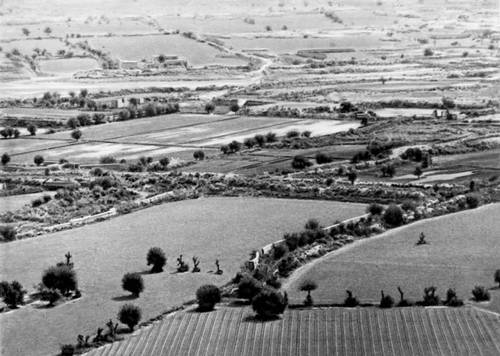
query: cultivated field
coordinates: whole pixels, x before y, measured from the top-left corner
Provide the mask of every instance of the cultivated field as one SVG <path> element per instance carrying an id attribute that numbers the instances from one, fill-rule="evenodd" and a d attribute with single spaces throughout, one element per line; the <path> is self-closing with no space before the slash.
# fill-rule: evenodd
<path id="1" fill-rule="evenodd" d="M 352 245 L 334 252 L 298 270 L 291 276 L 286 288 L 292 300 L 299 303 L 305 296 L 296 290 L 304 279 L 314 279 L 318 284 L 318 290 L 313 292 L 314 300 L 319 303 L 342 303 L 346 295 L 344 290 L 351 289 L 359 299 L 364 301 L 379 302 L 381 289 L 390 294 L 397 300 L 399 296 L 396 286 L 401 286 L 407 297 L 415 301 L 422 299 L 424 288 L 433 285 L 438 288 L 437 292 L 444 298 L 448 288 L 455 288 L 460 298 L 467 300 L 472 297 L 471 291 L 475 285 L 494 286 L 493 277 L 500 255 L 500 242 L 498 238 L 500 231 L 500 224 L 498 218 L 500 211 L 500 204 L 492 204 L 479 208 L 415 223 L 408 226 L 392 230 L 378 237 L 360 241 Z M 484 306 L 500 312 L 500 292 L 497 288 L 491 291 L 493 301 Z M 425 234 L 429 244 L 421 246 L 415 245 L 421 232 Z"/>
<path id="2" fill-rule="evenodd" d="M 323 308 L 299 310 L 287 310 L 280 320 L 264 322 L 253 320 L 251 308 L 240 308 L 220 307 L 215 312 L 199 313 L 193 311 L 181 312 L 171 315 L 121 342 L 114 343 L 90 352 L 88 356 L 151 355 L 257 355 L 288 355 L 292 356 L 327 355 L 437 355 L 445 356 L 466 355 L 479 355 L 492 356 L 500 353 L 500 321 L 496 316 L 470 308 L 446 309 L 407 308 L 394 310 L 382 310 L 374 308 Z"/>
<path id="3" fill-rule="evenodd" d="M 280 238 L 284 232 L 299 230 L 308 218 L 317 218 L 323 224 L 363 214 L 364 205 L 322 201 L 238 198 L 209 198 L 160 205 L 99 223 L 34 239 L 24 240 L 0 245 L 0 280 L 18 280 L 28 288 L 39 282 L 44 269 L 63 259 L 66 252 L 71 250 L 83 298 L 51 309 L 33 307 L 29 305 L 13 312 L 0 313 L 2 329 L 0 342 L 2 355 L 43 355 L 57 352 L 61 343 L 74 343 L 78 334 L 92 334 L 110 318 L 115 318 L 121 304 L 131 302 L 141 307 L 144 319 L 151 318 L 171 307 L 193 298 L 198 286 L 208 283 L 222 285 L 232 278 L 253 249 L 257 249 Z M 164 248 L 168 259 L 166 272 L 159 274 L 144 274 L 145 290 L 139 299 L 131 300 L 121 288 L 121 278 L 125 272 L 144 272 L 149 269 L 146 265 L 146 253 L 153 245 Z M 202 273 L 175 274 L 175 260 L 182 253 L 186 261 L 191 264 L 191 256 L 200 257 Z M 207 272 L 215 269 L 214 261 L 218 258 L 225 275 L 219 276 Z"/>

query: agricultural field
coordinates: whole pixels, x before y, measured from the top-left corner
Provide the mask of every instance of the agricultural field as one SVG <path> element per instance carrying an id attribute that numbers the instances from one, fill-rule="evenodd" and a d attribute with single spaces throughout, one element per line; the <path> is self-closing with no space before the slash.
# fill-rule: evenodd
<path id="1" fill-rule="evenodd" d="M 250 308 L 219 307 L 215 312 L 201 313 L 191 310 L 170 315 L 120 342 L 116 342 L 89 352 L 88 356 L 149 355 L 198 355 L 202 352 L 211 355 L 357 355 L 460 355 L 472 354 L 493 355 L 500 353 L 500 326 L 498 317 L 472 308 L 448 309 L 405 308 L 397 310 L 382 310 L 375 308 L 336 308 L 288 309 L 280 319 L 266 322 L 256 321 Z"/>
<path id="2" fill-rule="evenodd" d="M 205 283 L 224 284 L 232 278 L 253 249 L 257 249 L 280 238 L 284 232 L 299 229 L 307 219 L 314 217 L 324 224 L 362 214 L 365 209 L 364 205 L 321 201 L 241 198 L 209 198 L 165 204 L 103 222 L 64 232 L 50 234 L 41 238 L 19 241 L 0 245 L 0 280 L 18 280 L 25 286 L 32 286 L 40 281 L 42 271 L 62 259 L 68 250 L 72 253 L 83 298 L 51 309 L 39 308 L 29 305 L 13 312 L 0 313 L 2 355 L 43 355 L 56 352 L 60 344 L 74 342 L 78 333 L 91 334 L 110 318 L 114 318 L 120 306 L 128 301 L 142 307 L 144 319 L 152 318 L 167 309 L 193 298 L 196 288 Z M 120 283 L 121 278 L 125 272 L 141 272 L 145 281 L 145 290 L 140 298 L 131 300 L 121 288 Z M 159 274 L 147 274 L 146 253 L 152 246 L 160 246 L 165 250 L 168 258 L 166 272 Z M 202 273 L 174 274 L 175 259 L 182 253 L 186 261 L 191 264 L 191 256 L 200 257 Z M 214 262 L 218 257 L 225 275 L 219 276 L 207 272 L 215 269 Z"/>
<path id="3" fill-rule="evenodd" d="M 291 299 L 298 302 L 305 297 L 296 289 L 303 280 L 313 278 L 318 284 L 318 290 L 314 292 L 315 301 L 319 303 L 342 303 L 345 297 L 345 289 L 352 290 L 361 301 L 378 302 L 381 289 L 397 299 L 399 295 L 396 287 L 401 286 L 407 297 L 415 301 L 422 298 L 424 288 L 433 285 L 438 288 L 438 292 L 443 298 L 448 288 L 454 288 L 459 296 L 465 300 L 472 298 L 471 291 L 476 285 L 494 287 L 493 277 L 500 255 L 498 236 L 500 229 L 498 218 L 500 211 L 500 204 L 492 204 L 473 210 L 469 210 L 433 219 L 429 219 L 387 232 L 374 238 L 359 241 L 347 247 L 336 251 L 299 270 L 291 276 L 286 288 Z M 492 301 L 480 306 L 500 312 L 500 289 L 491 289 Z M 421 232 L 425 234 L 429 244 L 421 246 L 415 245 Z"/>
<path id="4" fill-rule="evenodd" d="M 21 194 L 17 195 L 5 196 L 0 197 L 0 214 L 8 211 L 15 211 L 23 207 L 24 205 L 29 204 L 34 200 L 41 197 L 48 193 L 33 193 L 31 194 Z M 49 194 L 52 195 L 54 194 Z"/>

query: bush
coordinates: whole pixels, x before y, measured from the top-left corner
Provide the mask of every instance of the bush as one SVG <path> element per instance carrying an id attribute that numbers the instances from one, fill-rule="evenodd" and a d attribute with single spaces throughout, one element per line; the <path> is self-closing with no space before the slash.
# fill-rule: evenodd
<path id="1" fill-rule="evenodd" d="M 254 278 L 248 275 L 244 275 L 238 284 L 238 289 L 237 294 L 239 298 L 247 299 L 250 301 L 261 291 L 263 287 L 261 282 Z"/>
<path id="2" fill-rule="evenodd" d="M 303 169 L 312 165 L 312 164 L 308 159 L 303 156 L 299 155 L 298 155 L 294 157 L 291 164 L 294 169 Z"/>
<path id="3" fill-rule="evenodd" d="M 204 160 L 205 156 L 204 152 L 201 150 L 195 150 L 193 154 L 193 158 L 196 160 Z"/>
<path id="4" fill-rule="evenodd" d="M 198 309 L 201 311 L 209 311 L 214 309 L 215 304 L 221 302 L 221 293 L 218 287 L 211 285 L 204 285 L 197 289 L 196 296 L 198 303 Z"/>
<path id="5" fill-rule="evenodd" d="M 277 139 L 277 138 L 276 134 L 272 132 L 268 132 L 265 136 L 267 142 L 271 143 L 276 141 Z"/>
<path id="6" fill-rule="evenodd" d="M 367 212 L 371 214 L 372 215 L 380 215 L 383 213 L 384 209 L 385 208 L 381 205 L 376 203 L 371 203 L 367 208 Z"/>
<path id="7" fill-rule="evenodd" d="M 153 265 L 151 271 L 153 273 L 157 273 L 162 272 L 167 260 L 165 256 L 164 252 L 161 248 L 157 247 L 153 247 L 148 251 L 147 258 L 147 265 Z"/>
<path id="8" fill-rule="evenodd" d="M 394 204 L 390 204 L 384 213 L 383 218 L 384 222 L 390 226 L 399 226 L 403 224 L 403 213 L 402 209 L 398 206 Z"/>
<path id="9" fill-rule="evenodd" d="M 33 124 L 29 124 L 27 127 L 27 129 L 31 136 L 35 136 L 36 135 L 37 127 Z"/>
<path id="10" fill-rule="evenodd" d="M 275 245 L 274 244 L 272 251 L 274 260 L 278 260 L 288 253 L 289 251 L 287 244 L 279 243 Z"/>
<path id="11" fill-rule="evenodd" d="M 490 300 L 490 294 L 488 290 L 483 286 L 475 286 L 473 290 L 472 289 L 472 294 L 475 301 L 479 302 L 482 301 L 486 301 Z"/>
<path id="12" fill-rule="evenodd" d="M 1 281 L 0 284 L 0 298 L 3 298 L 5 294 L 10 287 L 10 286 L 9 282 L 5 281 Z"/>
<path id="13" fill-rule="evenodd" d="M 241 143 L 235 140 L 234 140 L 228 144 L 228 146 L 231 152 L 237 152 L 241 150 Z"/>
<path id="14" fill-rule="evenodd" d="M 38 166 L 40 166 L 44 161 L 44 160 L 43 156 L 39 155 L 36 155 L 34 158 L 34 163 Z"/>
<path id="15" fill-rule="evenodd" d="M 413 201 L 409 200 L 406 200 L 401 204 L 401 208 L 405 211 L 416 211 L 416 205 Z"/>
<path id="16" fill-rule="evenodd" d="M 16 235 L 17 235 L 16 229 L 12 226 L 6 225 L 2 225 L 4 226 L 0 226 L 0 235 L 4 241 L 12 241 L 16 239 Z"/>
<path id="17" fill-rule="evenodd" d="M 53 306 L 55 302 L 59 300 L 61 297 L 61 295 L 57 290 L 53 289 L 49 289 L 43 288 L 40 292 L 40 299 L 44 301 L 48 301 L 49 302 L 49 306 Z"/>
<path id="18" fill-rule="evenodd" d="M 333 158 L 325 153 L 320 152 L 316 154 L 315 158 L 317 163 L 320 164 L 324 164 L 329 163 L 333 161 Z"/>
<path id="19" fill-rule="evenodd" d="M 424 51 L 424 56 L 431 56 L 435 53 L 431 50 L 433 49 L 427 48 Z"/>
<path id="20" fill-rule="evenodd" d="M 287 138 L 295 138 L 300 136 L 300 132 L 296 130 L 291 130 L 287 132 L 286 135 Z"/>
<path id="21" fill-rule="evenodd" d="M 122 281 L 122 288 L 127 291 L 131 292 L 134 297 L 139 297 L 140 293 L 144 290 L 144 286 L 143 279 L 141 275 L 137 273 L 127 273 L 123 276 Z"/>
<path id="22" fill-rule="evenodd" d="M 269 289 L 263 290 L 254 297 L 252 301 L 252 307 L 255 312 L 259 318 L 264 319 L 271 319 L 276 317 L 283 313 L 288 303 L 287 299 L 286 294 L 284 295 L 276 291 Z"/>
<path id="23" fill-rule="evenodd" d="M 170 161 L 171 160 L 167 157 L 162 157 L 163 158 L 159 159 L 159 162 L 161 166 L 166 167 L 169 165 Z"/>
<path id="24" fill-rule="evenodd" d="M 100 158 L 99 162 L 102 164 L 111 164 L 116 163 L 116 158 L 112 156 L 108 155 Z"/>
<path id="25" fill-rule="evenodd" d="M 480 200 L 478 195 L 476 194 L 471 193 L 466 195 L 466 202 L 467 206 L 469 209 L 473 209 L 479 206 L 479 204 Z"/>
<path id="26" fill-rule="evenodd" d="M 3 294 L 3 299 L 5 304 L 11 308 L 17 308 L 18 304 L 23 304 L 24 300 L 24 296 L 26 292 L 18 281 L 14 281 L 9 284 L 3 286 L 4 289 Z"/>
<path id="27" fill-rule="evenodd" d="M 212 113 L 215 109 L 215 105 L 211 102 L 207 102 L 205 106 L 205 111 L 208 113 Z"/>
<path id="28" fill-rule="evenodd" d="M 424 289 L 424 297 L 422 303 L 425 306 L 436 306 L 440 304 L 440 299 L 438 295 L 436 293 L 436 287 L 432 286 Z"/>
<path id="29" fill-rule="evenodd" d="M 393 298 L 389 295 L 384 294 L 384 293 L 382 290 L 381 293 L 380 308 L 391 308 L 393 307 L 395 302 Z"/>
<path id="30" fill-rule="evenodd" d="M 315 230 L 319 228 L 320 226 L 319 222 L 315 219 L 309 219 L 306 223 L 304 227 L 307 230 Z"/>
<path id="31" fill-rule="evenodd" d="M 348 290 L 345 292 L 347 293 L 347 297 L 345 298 L 344 303 L 343 303 L 345 307 L 355 307 L 359 305 L 359 302 L 357 298 L 353 296 L 352 292 Z"/>
<path id="32" fill-rule="evenodd" d="M 458 298 L 456 293 L 455 290 L 450 288 L 450 289 L 447 290 L 445 305 L 449 306 L 454 307 L 462 306 L 464 304 L 462 300 Z"/>
<path id="33" fill-rule="evenodd" d="M 261 147 L 263 147 L 265 145 L 266 141 L 266 137 L 260 134 L 258 134 L 254 136 L 254 138 L 255 142 Z"/>
<path id="34" fill-rule="evenodd" d="M 256 142 L 254 138 L 246 138 L 243 143 L 244 146 L 250 149 L 251 148 L 256 145 Z"/>
<path id="35" fill-rule="evenodd" d="M 70 291 L 75 291 L 77 288 L 77 279 L 75 271 L 70 266 L 66 265 L 59 266 L 55 266 L 51 267 L 44 271 L 42 278 L 42 283 L 46 288 L 50 289 L 57 290 L 63 295 L 69 295 Z"/>
<path id="36" fill-rule="evenodd" d="M 240 108 L 237 102 L 233 102 L 234 103 L 231 103 L 229 108 L 231 109 L 229 110 L 236 113 Z"/>
<path id="37" fill-rule="evenodd" d="M 128 326 L 131 332 L 132 332 L 134 328 L 139 322 L 141 318 L 141 309 L 138 307 L 134 305 L 130 304 L 124 304 L 120 309 L 118 315 L 118 320 L 122 323 Z"/>
<path id="38" fill-rule="evenodd" d="M 73 356 L 75 352 L 75 346 L 71 344 L 65 344 L 61 346 L 61 350 L 60 355 L 63 356 Z"/>
<path id="39" fill-rule="evenodd" d="M 1 157 L 1 161 L 2 165 L 6 165 L 10 162 L 11 158 L 9 154 L 8 153 L 4 153 Z"/>
<path id="40" fill-rule="evenodd" d="M 71 137 L 77 141 L 82 137 L 82 132 L 78 129 L 76 129 L 71 132 Z"/>

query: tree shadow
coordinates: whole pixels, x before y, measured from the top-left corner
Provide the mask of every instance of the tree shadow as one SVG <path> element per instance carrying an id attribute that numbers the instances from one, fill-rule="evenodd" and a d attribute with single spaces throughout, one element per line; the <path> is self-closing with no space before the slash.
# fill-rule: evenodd
<path id="1" fill-rule="evenodd" d="M 243 319 L 244 322 L 255 323 L 264 323 L 278 320 L 282 319 L 278 316 L 268 317 L 263 317 L 256 315 L 250 314 L 252 315 L 248 315 L 245 317 Z"/>
<path id="2" fill-rule="evenodd" d="M 236 299 L 238 300 L 233 300 L 228 303 L 227 305 L 228 307 L 232 307 L 236 308 L 243 307 L 251 305 L 250 301 L 242 299 Z"/>
<path id="3" fill-rule="evenodd" d="M 139 297 L 131 294 L 129 295 L 120 296 L 114 297 L 111 299 L 114 301 L 126 301 L 133 300 L 138 298 Z"/>

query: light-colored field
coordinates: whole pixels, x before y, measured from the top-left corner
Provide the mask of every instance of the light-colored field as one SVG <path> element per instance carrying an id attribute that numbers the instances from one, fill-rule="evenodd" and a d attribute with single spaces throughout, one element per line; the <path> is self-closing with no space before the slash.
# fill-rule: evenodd
<path id="1" fill-rule="evenodd" d="M 43 355 L 57 352 L 60 344 L 74 342 L 78 334 L 92 334 L 110 318 L 115 318 L 120 305 L 130 301 L 142 307 L 144 320 L 150 318 L 173 306 L 193 298 L 197 287 L 207 283 L 223 284 L 232 278 L 251 251 L 281 238 L 283 232 L 299 230 L 308 218 L 318 218 L 321 223 L 326 225 L 337 220 L 359 215 L 365 210 L 364 205 L 321 201 L 242 198 L 209 198 L 160 205 L 104 222 L 36 238 L 0 245 L 0 280 L 19 280 L 27 289 L 39 282 L 44 269 L 62 259 L 67 251 L 71 251 L 83 296 L 80 300 L 50 309 L 38 309 L 28 306 L 14 312 L 0 314 L 0 322 L 3 329 L 0 335 L 1 354 L 12 356 L 21 355 Z M 145 290 L 139 299 L 127 300 L 127 293 L 122 290 L 120 282 L 124 273 L 146 271 L 146 252 L 155 245 L 164 249 L 168 259 L 166 271 L 160 274 L 144 274 Z M 175 259 L 182 254 L 191 265 L 191 256 L 200 257 L 202 273 L 174 274 Z M 225 275 L 217 276 L 206 272 L 215 269 L 214 261 L 218 257 Z"/>
<path id="2" fill-rule="evenodd" d="M 500 255 L 500 223 L 498 219 L 500 211 L 500 204 L 492 204 L 486 206 L 433 219 L 424 220 L 401 228 L 391 230 L 380 236 L 364 240 L 334 252 L 304 267 L 293 274 L 287 287 L 292 300 L 300 302 L 305 296 L 296 290 L 303 279 L 311 278 L 317 281 L 319 288 L 312 294 L 317 302 L 342 303 L 345 297 L 345 289 L 352 290 L 360 300 L 378 302 L 381 289 L 398 299 L 397 287 L 401 286 L 407 297 L 415 301 L 422 298 L 424 288 L 433 285 L 438 288 L 437 292 L 444 298 L 447 288 L 455 288 L 459 296 L 465 300 L 471 298 L 471 291 L 475 285 L 494 286 L 493 277 Z M 488 306 L 500 312 L 500 290 L 492 290 L 493 302 Z M 425 234 L 429 244 L 420 246 L 415 245 L 421 232 Z"/>
<path id="3" fill-rule="evenodd" d="M 23 207 L 24 205 L 29 204 L 35 199 L 43 196 L 43 195 L 49 193 L 35 193 L 31 194 L 24 194 L 0 197 L 0 214 L 9 211 L 14 211 L 19 209 Z"/>
<path id="4" fill-rule="evenodd" d="M 95 69 L 99 68 L 97 61 L 91 58 L 66 58 L 64 59 L 56 59 L 44 60 L 39 62 L 40 70 L 45 73 L 56 74 L 71 74 L 80 71 Z"/>
<path id="5" fill-rule="evenodd" d="M 471 308 L 447 309 L 404 308 L 397 310 L 382 310 L 374 308 L 352 309 L 326 308 L 285 311 L 281 319 L 264 322 L 252 320 L 253 313 L 250 308 L 239 308 L 221 307 L 211 313 L 181 312 L 171 315 L 121 342 L 114 343 L 90 352 L 88 356 L 151 355 L 183 355 L 187 356 L 210 355 L 239 355 L 243 356 L 286 355 L 294 356 L 325 355 L 429 355 L 455 356 L 460 355 L 495 355 L 500 353 L 500 323 L 498 317 Z"/>
<path id="6" fill-rule="evenodd" d="M 195 66 L 213 64 L 243 65 L 247 62 L 237 59 L 230 59 L 217 57 L 222 53 L 220 51 L 206 44 L 178 35 L 155 35 L 153 36 L 113 37 L 108 37 L 94 38 L 89 41 L 92 47 L 106 51 L 116 58 L 130 60 L 151 60 L 152 56 L 161 54 L 170 55 L 175 55 L 187 59 L 188 63 Z"/>

